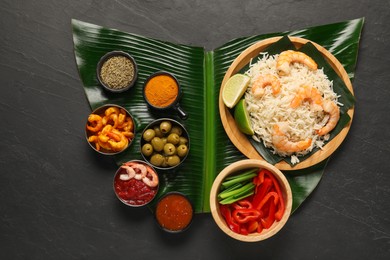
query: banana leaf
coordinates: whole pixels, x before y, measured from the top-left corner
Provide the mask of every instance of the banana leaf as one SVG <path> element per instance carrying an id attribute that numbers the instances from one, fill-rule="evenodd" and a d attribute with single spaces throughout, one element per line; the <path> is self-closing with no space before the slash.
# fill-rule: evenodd
<path id="1" fill-rule="evenodd" d="M 74 51 L 77 66 L 87 99 L 92 109 L 104 104 L 113 103 L 124 107 L 135 117 L 136 129 L 136 137 L 130 148 L 114 158 L 118 165 L 126 161 L 134 159 L 141 159 L 140 150 L 140 134 L 146 125 L 153 120 L 163 116 L 172 118 L 181 122 L 189 132 L 191 145 L 189 155 L 184 163 L 174 172 L 159 172 L 161 182 L 158 197 L 169 191 L 179 191 L 185 193 L 191 200 L 197 213 L 206 213 L 210 211 L 209 202 L 209 194 L 213 181 L 218 173 L 225 167 L 231 163 L 245 158 L 234 146 L 228 138 L 223 128 L 218 112 L 218 102 L 219 90 L 225 73 L 232 62 L 242 51 L 257 41 L 271 37 L 289 35 L 310 39 L 323 46 L 336 56 L 345 68 L 350 78 L 353 80 L 361 31 L 364 22 L 362 18 L 333 24 L 323 25 L 295 31 L 266 34 L 235 39 L 212 51 L 207 51 L 203 48 L 165 42 L 92 24 L 77 20 L 72 20 Z M 181 107 L 190 115 L 186 121 L 180 119 L 174 111 L 164 114 L 154 112 L 148 109 L 142 95 L 142 86 L 148 75 L 161 70 L 171 72 L 178 78 L 183 90 L 183 95 L 180 102 Z M 96 76 L 96 66 L 101 56 L 112 50 L 121 50 L 129 53 L 134 57 L 138 65 L 138 79 L 134 87 L 126 92 L 118 94 L 108 93 L 99 85 Z M 307 169 L 296 171 L 290 171 L 285 174 L 289 181 L 293 192 L 293 211 L 298 208 L 317 186 L 323 175 L 328 159 L 317 165 Z"/>

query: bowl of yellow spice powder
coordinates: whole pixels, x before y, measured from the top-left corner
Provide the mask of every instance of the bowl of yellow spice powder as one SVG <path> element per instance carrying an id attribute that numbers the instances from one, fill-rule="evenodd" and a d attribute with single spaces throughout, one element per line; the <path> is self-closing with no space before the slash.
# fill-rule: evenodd
<path id="1" fill-rule="evenodd" d="M 178 81 L 174 75 L 168 72 L 160 71 L 153 74 L 145 81 L 143 90 L 143 94 L 146 101 L 148 105 L 154 109 L 162 111 L 167 111 L 172 109 L 176 110 L 179 115 L 181 119 L 187 119 L 188 116 L 186 112 L 180 107 L 179 100 L 181 96 L 181 87 Z"/>
<path id="2" fill-rule="evenodd" d="M 122 51 L 111 51 L 102 56 L 97 66 L 97 77 L 100 83 L 106 90 L 117 93 L 122 92 L 127 90 L 133 86 L 137 78 L 137 66 L 135 61 L 133 57 L 127 53 Z"/>

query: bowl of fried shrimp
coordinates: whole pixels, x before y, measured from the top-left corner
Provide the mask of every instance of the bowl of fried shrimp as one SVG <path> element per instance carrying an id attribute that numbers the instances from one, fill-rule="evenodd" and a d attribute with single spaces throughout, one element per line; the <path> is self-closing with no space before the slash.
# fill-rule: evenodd
<path id="1" fill-rule="evenodd" d="M 219 110 L 222 123 L 229 138 L 236 147 L 248 158 L 264 160 L 274 165 L 280 170 L 295 170 L 304 169 L 319 163 L 329 157 L 341 144 L 345 138 L 350 128 L 354 112 L 354 99 L 353 88 L 349 77 L 341 63 L 327 50 L 317 43 L 298 37 L 273 37 L 256 43 L 244 50 L 233 62 L 227 71 L 221 85 L 219 104 Z M 229 108 L 224 104 L 222 96 L 224 87 L 230 78 L 237 74 L 243 74 L 250 80 L 241 98 L 245 101 L 245 109 L 247 113 L 253 135 L 249 135 L 241 132 L 233 113 L 234 108 Z M 266 51 L 281 40 L 289 41 L 290 45 L 286 49 L 278 48 L 270 53 Z"/>
<path id="2" fill-rule="evenodd" d="M 101 154 L 108 155 L 114 155 L 125 151 L 131 144 L 135 135 L 135 124 L 132 115 L 124 108 L 118 105 L 112 104 L 107 104 L 97 108 L 88 116 L 85 131 L 87 141 L 92 149 Z"/>

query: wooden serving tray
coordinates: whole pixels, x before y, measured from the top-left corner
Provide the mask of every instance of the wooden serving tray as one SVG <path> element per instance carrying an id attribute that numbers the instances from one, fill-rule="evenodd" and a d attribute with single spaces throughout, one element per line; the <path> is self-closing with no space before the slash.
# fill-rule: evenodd
<path id="1" fill-rule="evenodd" d="M 281 39 L 283 37 L 273 37 L 256 43 L 245 50 L 235 59 L 225 74 L 220 90 L 219 99 L 219 108 L 221 120 L 224 128 L 229 138 L 236 147 L 247 157 L 251 159 L 257 159 L 264 160 L 252 145 L 249 140 L 248 137 L 239 130 L 232 115 L 229 110 L 224 104 L 222 98 L 222 94 L 223 88 L 227 80 L 233 75 L 238 72 L 262 51 L 270 45 Z M 314 165 L 326 159 L 338 148 L 345 138 L 350 128 L 354 112 L 354 108 L 348 109 L 348 114 L 351 118 L 351 119 L 347 126 L 336 136 L 323 147 L 323 149 L 316 152 L 311 156 L 305 160 L 293 166 L 283 161 L 276 163 L 275 166 L 281 170 L 297 170 L 306 168 Z M 330 65 L 344 82 L 351 93 L 354 95 L 352 84 L 342 64 L 328 51 L 317 43 L 310 41 L 324 57 Z M 290 41 L 294 44 L 297 49 L 308 42 L 309 40 L 297 37 L 289 37 Z"/>

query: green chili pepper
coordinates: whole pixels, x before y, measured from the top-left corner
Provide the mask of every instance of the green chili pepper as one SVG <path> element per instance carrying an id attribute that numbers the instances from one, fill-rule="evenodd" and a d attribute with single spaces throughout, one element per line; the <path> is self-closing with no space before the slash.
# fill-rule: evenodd
<path id="1" fill-rule="evenodd" d="M 227 188 L 234 184 L 239 183 L 245 182 L 249 180 L 251 180 L 257 175 L 254 171 L 256 171 L 256 169 L 253 171 L 250 171 L 243 174 L 238 175 L 233 179 L 232 179 L 225 181 L 221 184 L 222 188 Z"/>

